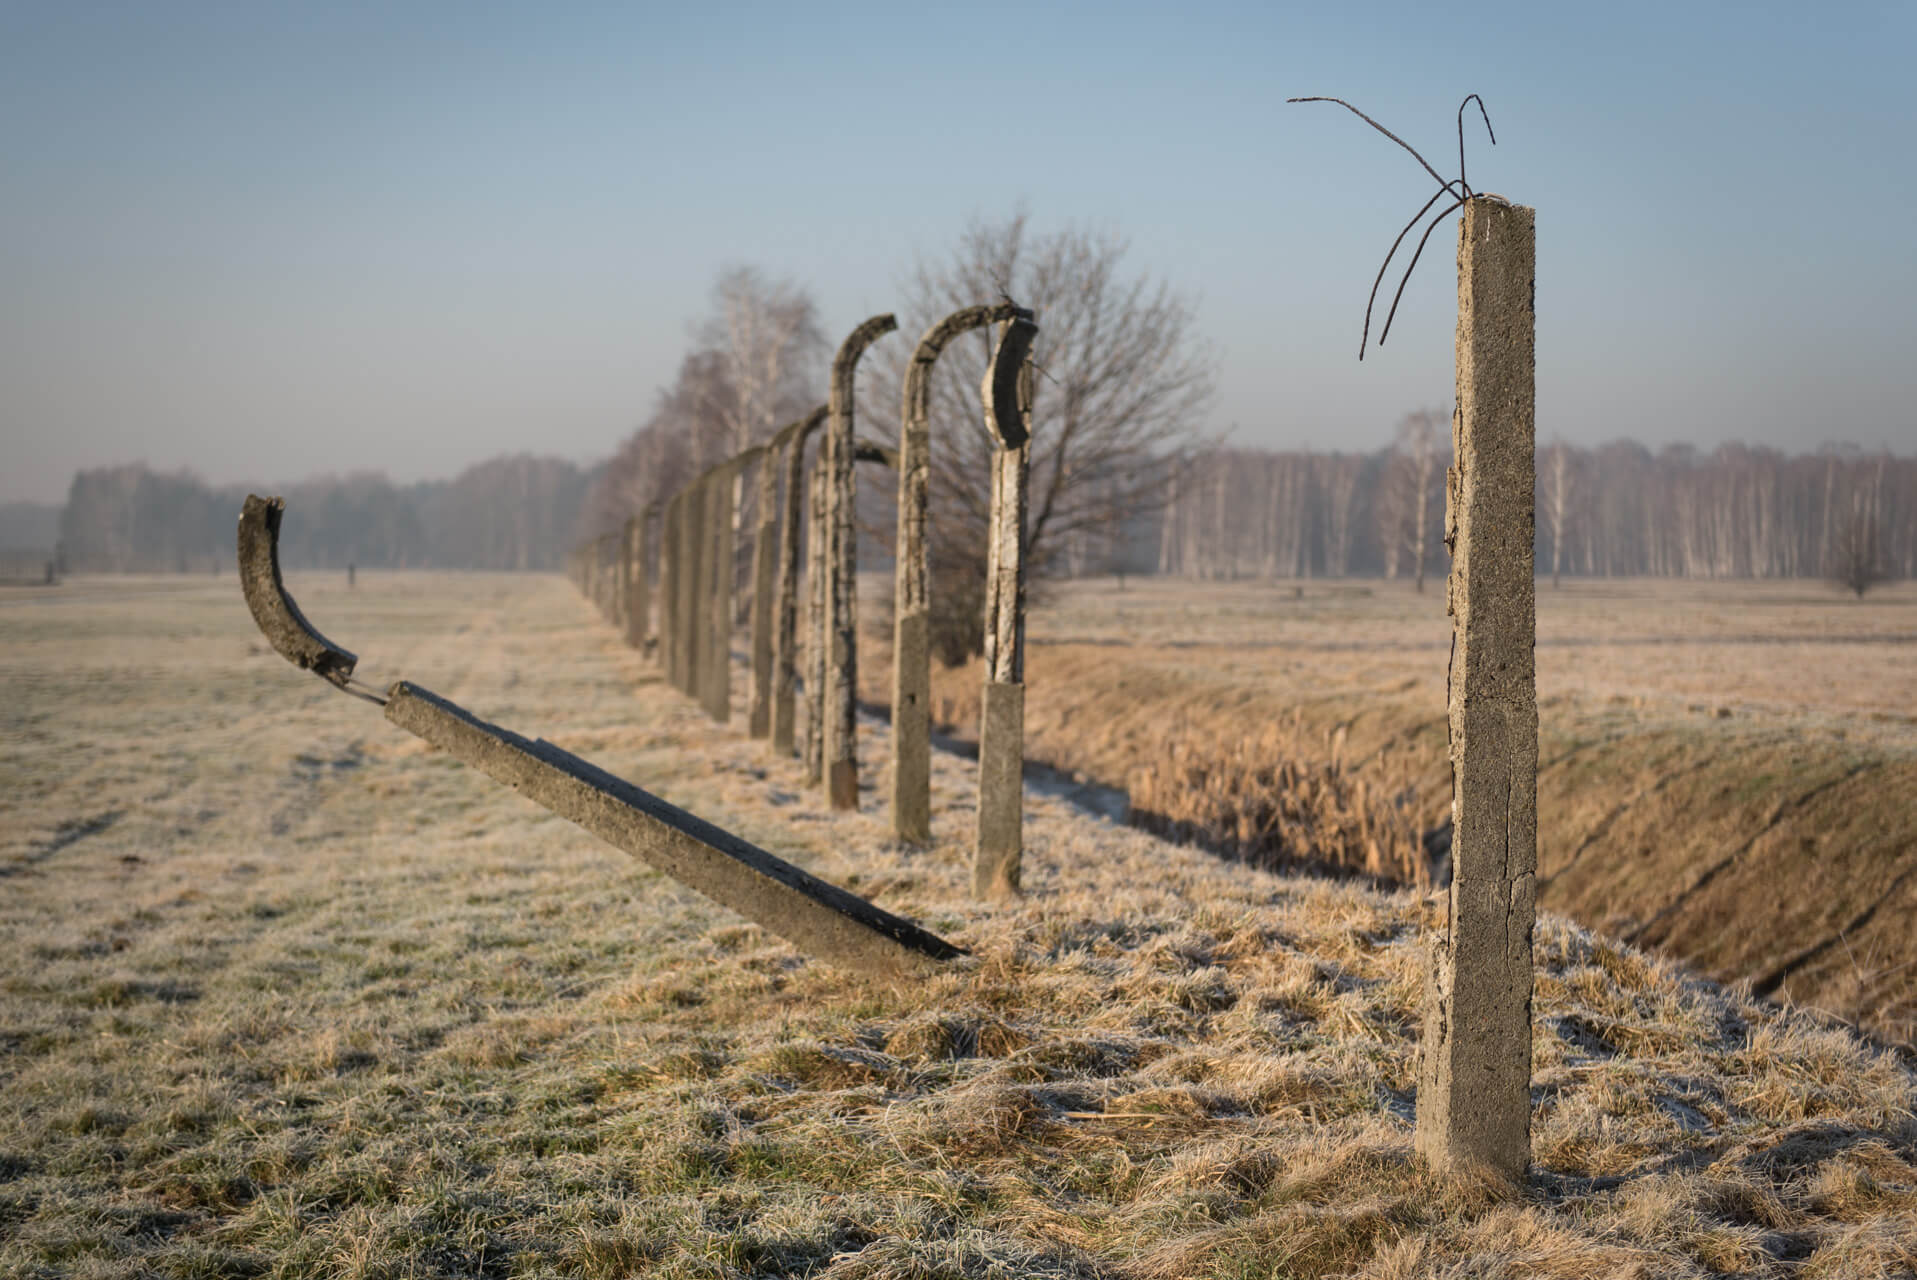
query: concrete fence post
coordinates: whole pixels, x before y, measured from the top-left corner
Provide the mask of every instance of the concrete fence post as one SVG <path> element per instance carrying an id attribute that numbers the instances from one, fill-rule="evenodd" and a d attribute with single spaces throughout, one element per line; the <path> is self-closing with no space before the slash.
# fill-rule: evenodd
<path id="1" fill-rule="evenodd" d="M 832 366 L 826 455 L 830 465 L 828 528 L 830 540 L 827 568 L 830 581 L 826 632 L 829 644 L 824 725 L 826 736 L 824 767 L 830 804 L 836 809 L 856 809 L 858 802 L 858 770 L 856 752 L 857 655 L 856 571 L 857 545 L 854 413 L 854 377 L 857 361 L 872 342 L 897 328 L 895 316 L 885 313 L 862 322 L 840 345 Z"/>
<path id="2" fill-rule="evenodd" d="M 688 487 L 682 517 L 682 560 L 684 571 L 680 592 L 680 642 L 682 649 L 682 675 L 681 692 L 696 698 L 704 665 L 703 639 L 709 612 L 701 607 L 705 599 L 707 560 L 704 533 L 704 487 L 696 481 Z"/>
<path id="3" fill-rule="evenodd" d="M 1534 493 L 1535 211 L 1492 196 L 1474 196 L 1464 203 L 1458 251 L 1457 406 L 1454 422 L 1455 464 L 1447 474 L 1446 541 L 1452 552 L 1447 605 L 1455 625 L 1448 681 L 1448 739 L 1453 778 L 1452 874 L 1445 921 L 1428 950 L 1416 1120 L 1416 1149 L 1434 1168 L 1484 1170 L 1516 1183 L 1526 1179 L 1529 1163 L 1538 728 L 1535 678 Z"/>
<path id="4" fill-rule="evenodd" d="M 659 634 L 662 668 L 668 682 L 677 688 L 679 662 L 677 612 L 677 595 L 680 570 L 679 514 L 684 495 L 682 490 L 666 500 L 660 519 L 661 545 L 660 549 Z"/>
<path id="5" fill-rule="evenodd" d="M 713 548 L 711 612 L 711 626 L 708 639 L 710 658 L 703 698 L 710 714 L 722 724 L 730 720 L 730 646 L 736 616 L 735 593 L 737 574 L 736 534 L 743 487 L 739 482 L 746 468 L 766 455 L 765 447 L 755 445 L 714 468 L 706 481 L 707 501 L 711 504 L 710 537 Z"/>
<path id="6" fill-rule="evenodd" d="M 1001 324 L 998 344 L 983 387 L 987 424 L 997 442 L 992 485 L 984 628 L 985 676 L 981 706 L 979 795 L 973 885 L 976 897 L 1009 897 L 1019 892 L 1022 854 L 1024 559 L 1033 385 L 1030 352 L 1038 328 L 1028 313 Z"/>
<path id="7" fill-rule="evenodd" d="M 751 690 L 748 711 L 748 735 L 759 740 L 771 736 L 777 550 L 779 466 L 781 441 L 777 438 L 760 453 L 757 481 L 757 520 L 754 533 L 751 568 L 750 647 Z"/>
<path id="8" fill-rule="evenodd" d="M 623 640 L 630 646 L 634 606 L 634 580 L 638 515 L 634 514 L 624 521 L 619 532 L 617 556 L 620 606 L 617 622 L 619 632 Z"/>
<path id="9" fill-rule="evenodd" d="M 811 475 L 808 506 L 807 643 L 804 682 L 806 714 L 802 756 L 805 782 L 812 786 L 822 785 L 824 756 L 825 674 L 828 648 L 826 634 L 827 563 L 829 555 L 826 509 L 829 468 L 824 456 L 816 458 Z"/>
<path id="10" fill-rule="evenodd" d="M 800 553 L 808 491 L 803 463 L 806 441 L 826 418 L 827 408 L 822 405 L 806 417 L 781 431 L 785 476 L 774 628 L 773 677 L 771 700 L 771 738 L 774 754 L 793 754 L 795 750 L 796 698 L 798 651 L 796 643 Z"/>
<path id="11" fill-rule="evenodd" d="M 931 375 L 938 356 L 953 337 L 990 323 L 1012 319 L 1017 309 L 1008 303 L 959 309 L 926 330 L 916 346 L 905 376 L 898 457 L 898 501 L 895 566 L 892 715 L 894 756 L 891 792 L 893 831 L 900 840 L 918 845 L 930 842 L 930 702 L 929 563 L 926 530 L 930 458 L 929 437 Z"/>
<path id="12" fill-rule="evenodd" d="M 729 716 L 729 658 L 733 596 L 733 502 L 735 469 L 723 464 L 709 473 L 703 484 L 706 518 L 705 547 L 708 557 L 706 580 L 705 660 L 699 694 L 706 711 L 717 721 L 724 724 Z"/>
<path id="13" fill-rule="evenodd" d="M 631 522 L 631 598 L 628 611 L 627 644 L 643 653 L 646 649 L 651 631 L 651 592 L 652 576 L 650 566 L 652 547 L 651 523 L 657 511 L 657 503 L 645 507 Z"/>

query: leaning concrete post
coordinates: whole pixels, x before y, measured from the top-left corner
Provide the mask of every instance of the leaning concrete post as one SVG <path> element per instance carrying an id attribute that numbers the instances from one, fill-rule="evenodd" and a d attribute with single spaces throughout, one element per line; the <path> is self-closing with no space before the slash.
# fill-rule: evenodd
<path id="1" fill-rule="evenodd" d="M 816 458 L 811 474 L 808 507 L 807 639 L 805 681 L 806 716 L 804 731 L 803 760 L 805 782 L 816 787 L 823 784 L 826 643 L 825 629 L 829 538 L 825 524 L 829 467 L 824 456 Z"/>
<path id="2" fill-rule="evenodd" d="M 926 538 L 926 514 L 930 458 L 929 439 L 931 371 L 944 346 L 960 334 L 992 322 L 1010 320 L 1018 310 L 1008 303 L 959 309 L 926 330 L 916 346 L 905 376 L 898 457 L 898 505 L 895 550 L 895 612 L 892 714 L 894 754 L 891 795 L 893 831 L 900 840 L 921 845 L 930 841 L 930 709 L 929 567 Z"/>
<path id="3" fill-rule="evenodd" d="M 1534 211 L 1487 195 L 1465 201 L 1458 250 L 1457 407 L 1454 422 L 1455 464 L 1447 474 L 1448 612 L 1455 618 L 1448 690 L 1454 828 L 1447 918 L 1428 953 L 1416 1123 L 1416 1149 L 1437 1169 L 1481 1169 L 1518 1183 L 1529 1169 L 1537 739 L 1534 568 Z"/>
<path id="4" fill-rule="evenodd" d="M 1002 324 L 999 343 L 983 387 L 987 424 L 996 438 L 989 533 L 984 636 L 985 681 L 982 693 L 979 792 L 973 890 L 978 897 L 1005 897 L 1019 892 L 1022 843 L 1024 552 L 1033 386 L 1030 350 L 1038 328 L 1027 313 Z"/>
<path id="5" fill-rule="evenodd" d="M 805 418 L 782 429 L 774 445 L 784 449 L 785 477 L 773 643 L 773 675 L 771 699 L 771 738 L 774 754 L 793 754 L 795 741 L 797 665 L 796 627 L 800 548 L 807 491 L 803 462 L 806 440 L 826 418 L 827 408 L 821 405 Z"/>
<path id="6" fill-rule="evenodd" d="M 873 341 L 897 328 L 895 316 L 884 314 L 870 318 L 851 333 L 841 345 L 833 361 L 826 454 L 830 464 L 828 573 L 830 580 L 826 633 L 829 641 L 824 725 L 826 732 L 825 771 L 831 806 L 836 809 L 856 809 L 858 802 L 856 743 L 857 653 L 856 575 L 857 551 L 854 415 L 854 375 L 858 359 Z"/>

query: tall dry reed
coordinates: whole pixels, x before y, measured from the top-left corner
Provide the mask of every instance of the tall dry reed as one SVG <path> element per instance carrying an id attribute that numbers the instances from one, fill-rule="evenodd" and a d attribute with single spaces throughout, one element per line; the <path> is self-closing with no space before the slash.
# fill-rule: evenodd
<path id="1" fill-rule="evenodd" d="M 1266 724 L 1256 733 L 1224 741 L 1186 725 L 1173 735 L 1162 759 L 1133 771 L 1129 782 L 1133 824 L 1171 839 L 1207 847 L 1227 857 L 1272 870 L 1307 870 L 1369 877 L 1377 881 L 1428 889 L 1432 873 L 1419 833 L 1409 775 L 1396 777 L 1386 756 L 1363 771 L 1345 761 L 1343 730 L 1329 732 L 1317 743 L 1295 713 L 1289 720 Z"/>

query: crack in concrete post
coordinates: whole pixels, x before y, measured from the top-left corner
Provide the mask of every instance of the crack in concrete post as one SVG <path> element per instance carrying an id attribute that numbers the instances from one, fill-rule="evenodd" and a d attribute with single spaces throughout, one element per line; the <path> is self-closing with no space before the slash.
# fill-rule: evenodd
<path id="1" fill-rule="evenodd" d="M 1429 945 L 1416 1126 L 1416 1149 L 1436 1169 L 1476 1169 L 1519 1184 L 1527 1178 L 1530 1158 L 1532 935 L 1535 916 L 1537 735 L 1534 556 L 1535 417 L 1534 212 L 1490 196 L 1466 200 L 1460 224 L 1455 465 L 1447 474 L 1446 540 L 1454 558 L 1446 592 L 1454 635 L 1448 673 L 1448 742 L 1453 771 L 1453 872 L 1444 924 Z"/>

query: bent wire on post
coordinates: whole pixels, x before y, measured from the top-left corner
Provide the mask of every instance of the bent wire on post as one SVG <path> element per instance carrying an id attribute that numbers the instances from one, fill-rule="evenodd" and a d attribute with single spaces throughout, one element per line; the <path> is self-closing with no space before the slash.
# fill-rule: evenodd
<path id="1" fill-rule="evenodd" d="M 544 740 L 528 740 L 418 686 L 398 680 L 379 701 L 392 722 L 784 939 L 821 961 L 893 982 L 924 979 L 942 963 L 967 954 L 963 949 L 660 798 Z M 345 690 L 357 657 L 319 635 L 286 593 L 278 569 L 278 537 L 284 501 L 248 496 L 239 522 L 242 588 L 259 629 L 282 656 Z"/>

